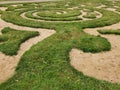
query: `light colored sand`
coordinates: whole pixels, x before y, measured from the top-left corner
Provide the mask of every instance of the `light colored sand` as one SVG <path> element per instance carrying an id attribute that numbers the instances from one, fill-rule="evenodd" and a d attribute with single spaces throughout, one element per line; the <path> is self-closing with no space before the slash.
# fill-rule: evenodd
<path id="1" fill-rule="evenodd" d="M 101 9 L 101 8 L 105 8 L 107 6 L 105 5 L 99 5 L 101 6 L 97 6 L 96 8 Z"/>
<path id="2" fill-rule="evenodd" d="M 81 5 L 81 7 L 85 7 L 87 5 Z"/>
<path id="3" fill-rule="evenodd" d="M 82 14 L 77 17 L 82 18 L 82 20 L 92 20 L 90 19 L 84 18 L 83 16 L 87 15 L 87 12 L 85 12 L 82 10 L 80 11 L 81 13 Z"/>
<path id="4" fill-rule="evenodd" d="M 106 10 L 107 10 L 120 14 L 120 12 L 116 11 L 116 8 L 106 8 Z"/>
<path id="5" fill-rule="evenodd" d="M 21 44 L 20 48 L 17 55 L 15 56 L 8 56 L 0 52 L 0 83 L 1 83 L 8 79 L 14 75 L 17 64 L 18 64 L 21 57 L 24 53 L 28 50 L 35 44 L 50 36 L 56 32 L 54 30 L 50 30 L 38 28 L 38 29 L 35 28 L 23 27 L 11 24 L 12 23 L 8 23 L 0 19 L 0 29 L 1 31 L 4 27 L 8 27 L 8 26 L 14 29 L 20 30 L 33 31 L 37 31 L 41 34 L 39 36 L 32 38 L 28 40 Z"/>
<path id="6" fill-rule="evenodd" d="M 111 11 L 115 11 L 117 9 L 113 8 L 107 8 L 107 10 Z"/>
<path id="7" fill-rule="evenodd" d="M 7 8 L 8 7 L 0 7 L 0 10 L 5 11 Z"/>
<path id="8" fill-rule="evenodd" d="M 37 2 L 42 2 L 55 1 L 61 1 L 59 0 L 14 0 L 12 1 L 1 1 L 0 4 L 5 4 L 16 3 L 14 4 L 19 3 L 24 3 Z"/>
<path id="9" fill-rule="evenodd" d="M 63 14 L 60 12 L 56 12 L 56 14 L 61 15 L 59 14 Z"/>
<path id="10" fill-rule="evenodd" d="M 23 4 L 14 4 L 10 6 L 16 7 L 19 6 L 23 6 Z"/>
<path id="11" fill-rule="evenodd" d="M 79 7 L 71 7 L 69 8 L 66 9 L 72 10 L 79 9 Z"/>
<path id="12" fill-rule="evenodd" d="M 120 83 L 120 36 L 118 35 L 100 35 L 103 37 L 107 38 L 110 43 L 111 43 L 112 47 L 111 51 L 98 53 L 94 54 L 90 53 L 85 53 L 80 50 L 76 49 L 72 49 L 71 53 L 70 51 L 70 56 L 71 60 L 70 63 L 73 67 L 79 71 L 83 72 L 83 74 L 88 76 L 93 77 L 97 79 L 104 80 L 115 83 Z M 87 33 L 94 35 L 99 35 L 99 32 L 98 34 L 97 30 L 102 29 L 120 29 L 120 23 L 116 24 L 113 25 L 109 26 L 108 26 L 101 28 L 85 29 L 84 31 Z"/>
<path id="13" fill-rule="evenodd" d="M 61 11 L 64 13 L 62 14 L 67 14 L 67 12 L 65 11 Z"/>
<path id="14" fill-rule="evenodd" d="M 120 14 L 120 12 L 117 11 L 116 8 L 106 8 L 107 10 L 112 11 L 116 13 Z"/>

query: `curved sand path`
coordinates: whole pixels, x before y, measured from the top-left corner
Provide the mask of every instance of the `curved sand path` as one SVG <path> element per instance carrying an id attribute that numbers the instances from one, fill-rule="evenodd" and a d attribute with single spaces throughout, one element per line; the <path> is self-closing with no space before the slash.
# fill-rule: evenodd
<path id="1" fill-rule="evenodd" d="M 21 44 L 20 48 L 17 55 L 13 56 L 8 56 L 0 52 L 0 83 L 4 82 L 6 80 L 14 75 L 17 64 L 18 64 L 21 57 L 24 53 L 28 50 L 35 44 L 50 36 L 56 32 L 54 30 L 50 30 L 38 28 L 32 28 L 19 26 L 9 23 L 6 22 L 0 19 L 0 31 L 5 27 L 10 27 L 17 30 L 21 30 L 32 31 L 37 31 L 41 34 L 40 35 L 30 39 Z M 1 35 L 1 31 L 0 33 Z"/>
<path id="2" fill-rule="evenodd" d="M 108 26 L 101 28 L 92 28 L 88 29 L 90 28 L 84 30 L 85 32 L 90 34 L 93 35 L 101 35 L 103 37 L 107 38 L 110 43 L 111 43 L 112 47 L 111 46 L 111 51 L 98 53 L 94 54 L 90 53 L 85 53 L 80 50 L 76 49 L 72 49 L 70 53 L 70 59 L 71 59 L 70 63 L 73 67 L 79 71 L 83 72 L 83 74 L 88 76 L 93 77 L 97 79 L 104 80 L 115 83 L 120 83 L 120 36 L 118 35 L 102 35 L 97 32 L 97 30 L 104 29 L 120 29 L 120 23 L 115 24 L 110 26 Z"/>
<path id="3" fill-rule="evenodd" d="M 38 2 L 42 2 L 55 1 L 61 1 L 59 0 L 12 0 L 10 1 L 1 1 L 0 4 L 11 4 L 16 3 L 14 4 L 19 3 L 25 3 Z"/>

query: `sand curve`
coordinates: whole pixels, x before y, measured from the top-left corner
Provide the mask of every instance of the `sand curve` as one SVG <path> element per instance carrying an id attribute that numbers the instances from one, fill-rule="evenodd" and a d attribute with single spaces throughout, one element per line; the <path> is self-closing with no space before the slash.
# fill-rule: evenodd
<path id="1" fill-rule="evenodd" d="M 22 3 L 26 3 L 39 2 L 44 2 L 53 1 L 57 1 L 55 0 L 13 0 L 11 1 L 1 1 L 0 4 L 11 4 Z M 61 0 L 56 0 L 59 1 Z"/>
<path id="2" fill-rule="evenodd" d="M 104 80 L 115 83 L 120 83 L 120 52 L 119 54 L 120 48 L 120 36 L 118 35 L 102 35 L 97 32 L 97 30 L 104 29 L 120 29 L 120 23 L 115 24 L 110 26 L 108 26 L 101 28 L 89 28 L 84 30 L 85 32 L 95 36 L 100 35 L 105 38 L 107 38 L 109 42 L 110 42 L 112 46 L 111 51 L 103 52 L 94 54 L 90 53 L 84 53 L 83 51 L 76 49 L 72 49 L 70 53 L 70 59 L 71 59 L 70 63 L 73 67 L 79 71 L 83 72 L 83 74 L 88 76 L 93 77 L 97 79 Z"/>

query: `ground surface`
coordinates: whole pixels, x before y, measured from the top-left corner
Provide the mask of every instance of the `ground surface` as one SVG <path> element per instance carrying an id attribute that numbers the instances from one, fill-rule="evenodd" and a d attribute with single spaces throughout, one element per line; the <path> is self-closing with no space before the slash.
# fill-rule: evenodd
<path id="1" fill-rule="evenodd" d="M 120 26 L 120 6 L 119 1 L 93 0 L 94 1 L 88 0 L 89 1 L 76 0 L 74 1 L 70 0 L 66 1 L 44 2 L 27 3 L 21 4 L 23 3 L 15 4 L 6 4 L 9 2 L 3 2 L 0 6 L 0 12 L 1 16 L 0 23 L 1 23 L 0 28 L 1 32 L 0 39 L 0 52 L 1 50 L 0 57 L 0 83 L 1 81 L 0 89 L 3 90 L 27 90 L 25 89 L 32 90 L 92 90 L 120 90 L 120 84 L 119 86 L 120 80 L 120 61 L 119 46 L 120 42 L 119 38 L 120 38 L 119 34 Z M 101 35 L 107 33 L 113 35 Z M 100 29 L 100 34 L 96 31 Z"/>
<path id="2" fill-rule="evenodd" d="M 112 82 L 120 83 L 120 56 L 119 52 L 120 48 L 119 49 L 120 41 L 120 36 L 112 35 L 101 35 L 103 37 L 107 38 L 110 42 L 112 46 L 111 51 L 98 53 L 96 54 L 89 53 L 85 53 L 81 51 L 74 49 L 72 50 L 70 54 L 71 58 L 71 65 L 73 65 L 77 70 L 81 71 L 86 75 L 94 77 L 98 79 L 105 80 Z M 97 31 L 98 30 L 103 29 L 101 30 L 109 29 L 113 29 L 115 30 L 120 29 L 120 23 L 114 25 L 103 27 L 105 28 L 97 28 L 85 29 L 84 31 L 87 33 L 94 35 L 100 35 Z"/>
<path id="3" fill-rule="evenodd" d="M 51 1 L 55 1 L 53 0 L 0 0 L 1 5 L 2 4 L 12 3 L 16 3 L 27 2 L 42 2 Z M 57 1 L 59 0 L 55 0 Z"/>

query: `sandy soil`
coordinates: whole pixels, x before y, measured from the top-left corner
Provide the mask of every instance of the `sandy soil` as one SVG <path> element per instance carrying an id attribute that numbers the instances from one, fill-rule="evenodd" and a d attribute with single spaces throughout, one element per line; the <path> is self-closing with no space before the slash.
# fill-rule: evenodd
<path id="1" fill-rule="evenodd" d="M 96 8 L 101 9 L 101 8 L 105 8 L 107 6 L 105 5 L 99 5 L 101 6 L 97 6 Z"/>
<path id="2" fill-rule="evenodd" d="M 0 7 L 0 10 L 5 11 L 7 8 L 8 7 Z"/>
<path id="3" fill-rule="evenodd" d="M 94 54 L 90 53 L 85 53 L 80 50 L 74 49 L 72 49 L 71 53 L 70 51 L 70 56 L 71 60 L 70 63 L 73 67 L 79 71 L 84 72 L 82 73 L 88 76 L 93 77 L 97 79 L 104 80 L 115 83 L 120 83 L 120 52 L 119 54 L 120 50 L 120 36 L 118 35 L 102 35 L 97 32 L 97 30 L 102 29 L 120 29 L 120 23 L 117 24 L 113 24 L 115 25 L 108 26 L 101 28 L 94 28 L 88 29 L 90 28 L 83 30 L 87 33 L 94 35 L 101 35 L 103 37 L 107 38 L 110 43 L 111 43 L 112 47 L 111 51 L 98 53 Z"/>
<path id="4" fill-rule="evenodd" d="M 20 48 L 17 55 L 15 56 L 8 56 L 0 52 L 0 83 L 4 82 L 6 80 L 14 75 L 17 64 L 18 64 L 21 57 L 24 53 L 28 50 L 35 44 L 50 36 L 56 32 L 54 30 L 50 30 L 38 28 L 38 29 L 35 28 L 23 27 L 11 24 L 12 23 L 8 23 L 0 19 L 0 30 L 1 30 L 5 27 L 9 27 L 19 30 L 33 31 L 37 31 L 41 34 L 39 36 L 32 38 L 21 44 Z"/>
<path id="5" fill-rule="evenodd" d="M 12 0 L 10 1 L 1 1 L 0 4 L 4 4 L 17 3 L 23 3 L 36 2 L 42 2 L 55 1 L 60 1 L 58 0 Z"/>

